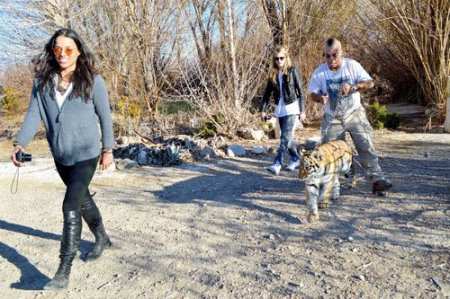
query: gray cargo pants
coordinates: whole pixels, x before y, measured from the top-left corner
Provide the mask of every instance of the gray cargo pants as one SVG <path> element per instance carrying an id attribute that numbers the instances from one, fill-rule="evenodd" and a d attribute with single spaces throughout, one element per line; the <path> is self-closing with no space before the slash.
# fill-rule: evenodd
<path id="1" fill-rule="evenodd" d="M 365 169 L 367 177 L 373 182 L 379 179 L 384 179 L 384 175 L 378 161 L 378 157 L 374 148 L 372 141 L 372 128 L 366 116 L 365 109 L 362 107 L 353 112 L 344 119 L 337 119 L 325 114 L 321 124 L 322 144 L 333 140 L 340 139 L 345 140 L 345 132 L 349 132 L 351 136 L 359 156 L 358 160 Z"/>

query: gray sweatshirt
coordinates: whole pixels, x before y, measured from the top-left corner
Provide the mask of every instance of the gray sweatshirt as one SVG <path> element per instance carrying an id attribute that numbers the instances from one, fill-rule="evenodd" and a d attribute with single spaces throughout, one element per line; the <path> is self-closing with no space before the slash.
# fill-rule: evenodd
<path id="1" fill-rule="evenodd" d="M 49 94 L 48 88 L 44 88 L 45 92 L 42 95 L 38 90 L 35 82 L 33 86 L 29 107 L 23 124 L 16 138 L 16 143 L 23 147 L 26 147 L 38 130 L 41 120 L 46 128 L 46 134 L 54 159 L 58 162 L 64 165 L 69 166 L 81 161 L 92 159 L 100 155 L 101 149 L 111 149 L 114 143 L 113 136 L 112 120 L 106 87 L 103 79 L 100 75 L 96 75 L 93 88 L 92 99 L 86 102 L 84 98 L 78 97 L 65 100 L 60 109 L 57 103 Z M 100 123 L 101 137 L 99 132 L 98 123 Z"/>

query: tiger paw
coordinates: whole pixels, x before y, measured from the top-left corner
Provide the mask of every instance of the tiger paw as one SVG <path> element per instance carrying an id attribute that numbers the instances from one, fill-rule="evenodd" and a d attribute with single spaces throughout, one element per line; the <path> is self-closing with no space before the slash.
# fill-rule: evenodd
<path id="1" fill-rule="evenodd" d="M 327 202 L 322 202 L 318 203 L 318 208 L 321 209 L 327 209 L 329 207 L 329 203 Z"/>
<path id="2" fill-rule="evenodd" d="M 307 219 L 308 223 L 312 223 L 318 221 L 319 219 L 319 214 L 317 213 L 309 213 L 307 217 Z"/>

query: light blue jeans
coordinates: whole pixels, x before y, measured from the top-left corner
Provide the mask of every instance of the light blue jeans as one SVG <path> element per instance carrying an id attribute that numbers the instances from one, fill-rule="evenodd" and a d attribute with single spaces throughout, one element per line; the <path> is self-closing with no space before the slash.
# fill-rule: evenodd
<path id="1" fill-rule="evenodd" d="M 296 120 L 298 117 L 298 115 L 289 115 L 282 117 L 278 118 L 281 133 L 280 140 L 280 144 L 275 158 L 274 163 L 278 163 L 282 166 L 286 153 L 289 153 L 290 161 L 294 162 L 299 160 L 299 155 L 297 149 L 296 144 L 293 139 L 293 136 Z"/>
<path id="2" fill-rule="evenodd" d="M 372 142 L 372 128 L 366 116 L 365 110 L 361 107 L 352 113 L 344 119 L 338 119 L 325 115 L 321 124 L 322 144 L 333 140 L 340 139 L 345 140 L 345 132 L 349 132 L 359 155 L 358 159 L 365 170 L 369 179 L 373 181 L 380 179 L 384 179 L 384 174 L 379 164 L 378 157 Z"/>

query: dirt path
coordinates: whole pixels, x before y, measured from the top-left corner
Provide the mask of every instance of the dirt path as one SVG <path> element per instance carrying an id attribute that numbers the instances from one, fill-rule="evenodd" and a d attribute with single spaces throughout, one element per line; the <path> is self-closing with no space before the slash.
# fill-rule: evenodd
<path id="1" fill-rule="evenodd" d="M 292 173 L 273 178 L 263 168 L 271 158 L 222 160 L 215 163 L 184 164 L 176 168 L 146 167 L 130 171 L 100 174 L 95 177 L 92 187 L 114 244 L 114 249 L 109 251 L 98 262 L 88 263 L 76 259 L 69 289 L 58 294 L 39 290 L 57 268 L 59 241 L 62 225 L 61 205 L 64 189 L 49 158 L 41 158 L 22 170 L 19 192 L 13 196 L 9 192 L 9 186 L 14 170 L 7 162 L 0 163 L 0 298 L 303 298 L 313 297 L 336 298 L 443 298 L 450 295 L 450 135 L 387 133 L 376 132 L 376 145 L 382 156 L 381 164 L 396 185 L 386 198 L 372 196 L 367 185 L 363 182 L 355 190 L 344 190 L 342 198 L 327 211 L 319 224 L 306 225 L 302 221 L 306 214 L 302 184 Z M 81 251 L 86 252 L 92 245 L 92 236 L 84 226 Z"/>

